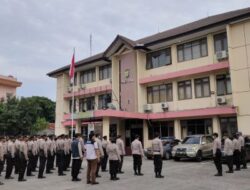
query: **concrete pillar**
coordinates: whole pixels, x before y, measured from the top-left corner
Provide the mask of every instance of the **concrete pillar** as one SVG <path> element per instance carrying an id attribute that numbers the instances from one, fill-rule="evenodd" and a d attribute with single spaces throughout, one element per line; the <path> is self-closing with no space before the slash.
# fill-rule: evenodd
<path id="1" fill-rule="evenodd" d="M 221 132 L 220 127 L 219 118 L 217 117 L 213 117 L 212 119 L 213 133 L 218 133 L 219 135 L 220 136 L 221 136 Z"/>
<path id="2" fill-rule="evenodd" d="M 142 142 L 143 140 L 144 147 L 148 147 L 149 146 L 148 135 L 148 126 L 146 120 L 143 120 L 143 137 Z"/>
<path id="3" fill-rule="evenodd" d="M 180 139 L 181 139 L 181 131 L 180 120 L 174 120 L 174 132 L 175 138 Z"/>
<path id="4" fill-rule="evenodd" d="M 102 129 L 103 133 L 102 135 L 104 136 L 107 136 L 107 140 L 109 140 L 109 133 L 110 119 L 109 117 L 103 117 L 103 131 Z"/>

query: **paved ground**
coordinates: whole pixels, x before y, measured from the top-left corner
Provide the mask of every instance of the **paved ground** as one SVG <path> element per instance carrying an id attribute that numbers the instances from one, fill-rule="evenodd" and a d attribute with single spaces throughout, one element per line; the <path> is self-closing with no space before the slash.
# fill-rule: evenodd
<path id="1" fill-rule="evenodd" d="M 141 177 L 133 175 L 132 166 L 132 161 L 131 157 L 126 157 L 124 164 L 124 169 L 125 173 L 118 176 L 121 180 L 113 182 L 109 180 L 109 173 L 101 173 L 102 177 L 97 180 L 101 183 L 97 186 L 93 186 L 85 184 L 86 162 L 82 163 L 84 168 L 79 176 L 84 180 L 80 182 L 71 182 L 70 172 L 67 172 L 67 176 L 60 177 L 55 174 L 46 175 L 46 179 L 39 180 L 35 177 L 28 177 L 28 182 L 17 182 L 17 175 L 14 180 L 3 180 L 1 176 L 0 181 L 4 181 L 5 185 L 0 188 L 2 190 L 32 190 L 36 189 L 41 190 L 83 190 L 87 189 L 96 190 L 101 188 L 105 190 L 153 190 L 151 189 L 162 190 L 172 189 L 179 190 L 213 190 L 217 189 L 222 190 L 250 190 L 250 169 L 237 172 L 230 174 L 226 174 L 222 177 L 214 177 L 215 169 L 213 164 L 210 160 L 199 163 L 192 161 L 182 161 L 178 162 L 170 161 L 164 161 L 163 166 L 163 175 L 166 177 L 162 179 L 155 179 L 153 172 L 153 163 L 149 160 L 145 160 L 143 163 L 143 170 L 144 176 Z M 224 165 L 224 172 L 227 168 Z"/>

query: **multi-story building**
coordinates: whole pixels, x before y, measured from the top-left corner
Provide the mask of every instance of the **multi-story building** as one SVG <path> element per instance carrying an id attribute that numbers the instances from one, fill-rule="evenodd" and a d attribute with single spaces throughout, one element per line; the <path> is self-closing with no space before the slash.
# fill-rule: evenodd
<path id="1" fill-rule="evenodd" d="M 142 137 L 144 145 L 148 146 L 156 130 L 163 136 L 174 136 L 179 139 L 191 134 L 210 134 L 214 132 L 232 134 L 239 130 L 246 134 L 250 134 L 250 7 L 209 17 L 141 39 L 134 41 L 122 36 L 118 35 L 105 51 L 76 63 L 76 71 L 74 83 L 74 92 L 68 76 L 69 65 L 49 73 L 48 75 L 57 79 L 56 114 L 56 134 L 66 133 L 70 132 L 71 120 L 70 113 L 72 104 L 74 104 L 74 130 L 86 134 L 93 129 L 104 135 L 111 136 L 121 134 L 125 140 L 127 149 L 136 133 Z M 73 92 L 76 101 L 72 103 Z"/>
<path id="2" fill-rule="evenodd" d="M 17 81 L 17 79 L 12 76 L 6 76 L 0 75 L 0 101 L 5 101 L 8 97 L 12 97 L 16 96 L 16 88 L 21 86 L 22 84 L 21 82 Z"/>

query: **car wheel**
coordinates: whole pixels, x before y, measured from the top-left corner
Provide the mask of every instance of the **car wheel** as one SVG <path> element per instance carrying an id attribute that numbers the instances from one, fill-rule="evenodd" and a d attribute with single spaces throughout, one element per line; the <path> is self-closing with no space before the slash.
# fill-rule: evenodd
<path id="1" fill-rule="evenodd" d="M 168 160 L 170 159 L 170 154 L 171 153 L 167 152 L 165 154 L 165 159 Z"/>
<path id="2" fill-rule="evenodd" d="M 174 161 L 180 161 L 180 158 L 176 157 L 175 156 Z"/>
<path id="3" fill-rule="evenodd" d="M 197 153 L 196 157 L 196 161 L 199 162 L 203 161 L 202 160 L 202 152 L 199 150 Z"/>

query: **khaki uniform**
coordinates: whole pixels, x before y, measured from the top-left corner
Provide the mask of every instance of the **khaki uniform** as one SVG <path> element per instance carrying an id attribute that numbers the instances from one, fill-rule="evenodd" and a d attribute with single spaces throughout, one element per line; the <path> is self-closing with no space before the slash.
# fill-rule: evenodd
<path id="1" fill-rule="evenodd" d="M 221 140 L 217 137 L 218 138 L 214 139 L 213 144 L 213 155 L 214 163 L 216 167 L 218 173 L 216 175 L 218 176 L 222 176 L 222 164 L 221 160 L 222 156 L 221 149 Z"/>
<path id="2" fill-rule="evenodd" d="M 137 139 L 135 139 L 131 144 L 131 148 L 133 156 L 134 154 L 144 156 L 144 151 L 143 150 L 142 143 Z"/>
<path id="3" fill-rule="evenodd" d="M 28 146 L 26 142 L 22 141 L 20 142 L 19 143 L 19 156 L 20 154 L 19 159 L 19 174 L 18 179 L 19 181 L 23 180 L 25 171 L 27 166 L 27 161 L 29 160 L 28 155 Z"/>
<path id="4" fill-rule="evenodd" d="M 163 149 L 162 142 L 159 138 L 155 138 L 154 140 L 153 138 L 152 145 L 152 150 L 154 155 L 159 155 L 163 156 Z"/>
<path id="5" fill-rule="evenodd" d="M 142 157 L 144 157 L 144 154 L 142 144 L 138 139 L 136 139 L 131 143 L 131 147 L 133 158 L 133 166 L 135 175 L 142 175 L 141 173 Z"/>
<path id="6" fill-rule="evenodd" d="M 62 139 L 57 139 L 56 143 L 57 157 L 58 173 L 58 175 L 64 175 L 63 173 L 65 160 L 64 147 L 64 140 Z"/>
<path id="7" fill-rule="evenodd" d="M 213 142 L 213 155 L 215 156 L 217 151 L 220 151 L 221 153 L 221 140 L 218 138 L 216 138 Z"/>
<path id="8" fill-rule="evenodd" d="M 106 171 L 107 163 L 108 159 L 108 155 L 106 150 L 108 143 L 108 141 L 104 139 L 103 139 L 101 143 L 102 143 L 102 146 L 104 155 L 102 159 L 101 165 L 102 171 Z"/>
<path id="9" fill-rule="evenodd" d="M 119 137 L 116 141 L 116 143 L 118 147 L 119 154 L 121 158 L 120 162 L 119 163 L 118 172 L 121 173 L 122 173 L 122 169 L 124 156 L 126 153 L 125 152 L 125 148 L 123 140 L 120 138 Z"/>
<path id="10" fill-rule="evenodd" d="M 154 139 L 153 138 L 152 145 L 152 149 L 154 157 L 154 164 L 155 176 L 156 178 L 161 177 L 163 176 L 161 175 L 162 169 L 162 163 L 163 149 L 162 142 L 158 137 Z"/>
<path id="11" fill-rule="evenodd" d="M 117 179 L 117 173 L 119 166 L 119 162 L 121 159 L 119 152 L 119 150 L 117 144 L 113 143 L 109 143 L 111 144 L 108 144 L 106 149 L 109 159 L 109 164 L 110 168 L 109 171 L 110 169 L 111 180 Z"/>
<path id="12" fill-rule="evenodd" d="M 225 139 L 224 149 L 224 153 L 226 157 L 227 164 L 229 169 L 229 172 L 232 173 L 233 171 L 233 155 L 234 149 L 233 142 L 228 138 Z"/>
<path id="13" fill-rule="evenodd" d="M 241 148 L 241 160 L 243 167 L 243 169 L 246 169 L 247 168 L 246 155 L 245 144 L 245 140 L 243 136 L 239 136 L 238 140 L 239 140 Z"/>
<path id="14" fill-rule="evenodd" d="M 40 164 L 39 165 L 39 169 L 38 178 L 43 178 L 44 171 L 46 162 L 47 155 L 48 157 L 47 145 L 46 141 L 44 139 L 40 139 L 38 144 L 39 146 L 39 160 Z"/>

